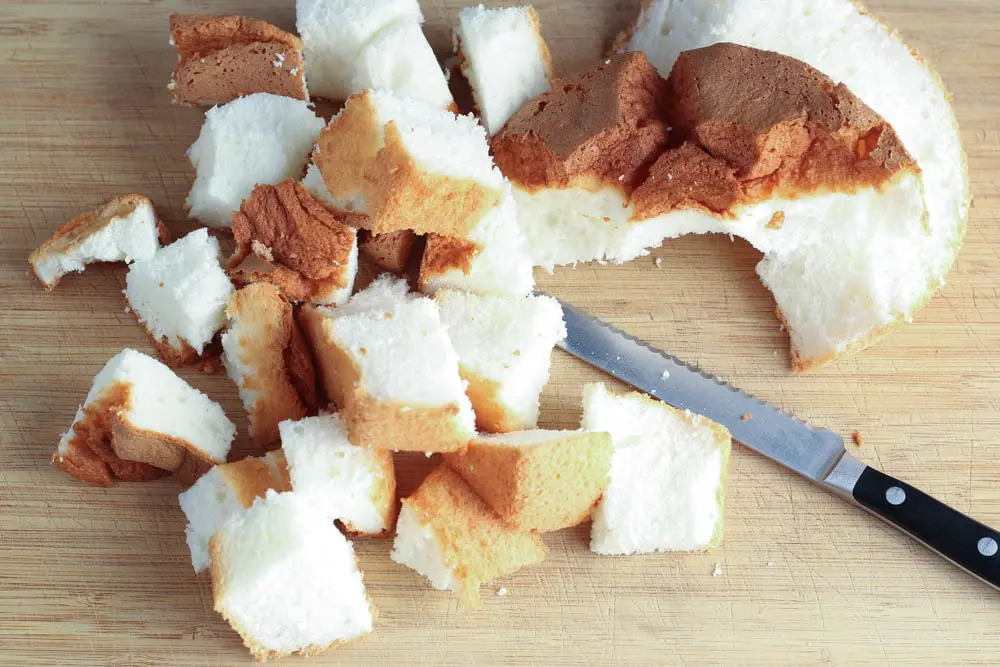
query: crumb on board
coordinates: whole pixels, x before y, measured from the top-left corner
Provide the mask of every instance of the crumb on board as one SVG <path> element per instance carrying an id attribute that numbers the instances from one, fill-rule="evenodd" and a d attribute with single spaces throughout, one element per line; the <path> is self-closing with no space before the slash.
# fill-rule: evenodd
<path id="1" fill-rule="evenodd" d="M 712 574 L 713 577 L 717 577 L 722 575 L 723 574 L 723 570 L 720 563 L 715 563 L 714 568 Z"/>
<path id="2" fill-rule="evenodd" d="M 773 562 L 771 561 L 767 561 L 767 567 L 769 568 L 773 566 Z"/>
<path id="3" fill-rule="evenodd" d="M 744 413 L 741 417 L 742 422 L 743 421 L 748 421 L 752 419 L 752 414 L 750 413 Z"/>
<path id="4" fill-rule="evenodd" d="M 500 597 L 504 597 L 508 595 L 509 593 L 509 589 L 505 587 L 500 587 L 496 592 L 496 596 Z"/>
<path id="5" fill-rule="evenodd" d="M 657 257 L 654 259 L 654 263 L 656 267 L 661 267 L 662 265 L 662 259 L 661 257 Z"/>
<path id="6" fill-rule="evenodd" d="M 863 443 L 863 438 L 861 432 L 857 430 L 855 430 L 852 435 L 853 442 L 856 446 L 861 447 Z"/>

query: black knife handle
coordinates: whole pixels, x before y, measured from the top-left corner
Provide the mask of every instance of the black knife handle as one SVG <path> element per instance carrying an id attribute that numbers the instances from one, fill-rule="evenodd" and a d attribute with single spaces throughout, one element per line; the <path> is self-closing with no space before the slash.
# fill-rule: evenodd
<path id="1" fill-rule="evenodd" d="M 870 467 L 865 467 L 854 486 L 852 493 L 857 502 L 883 519 L 899 528 L 962 568 L 994 587 L 1000 588 L 1000 532 L 973 519 L 914 487 Z"/>

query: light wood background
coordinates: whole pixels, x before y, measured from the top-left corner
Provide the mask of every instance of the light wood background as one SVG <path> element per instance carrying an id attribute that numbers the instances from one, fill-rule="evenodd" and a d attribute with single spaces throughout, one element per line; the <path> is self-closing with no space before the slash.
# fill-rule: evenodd
<path id="1" fill-rule="evenodd" d="M 40 1 L 0 4 L 0 553 L 0 663 L 14 665 L 231 665 L 251 662 L 235 633 L 212 611 L 209 584 L 191 573 L 174 482 L 89 488 L 49 467 L 48 458 L 101 365 L 124 346 L 152 350 L 122 301 L 123 266 L 93 267 L 47 295 L 27 273 L 26 255 L 63 221 L 111 196 L 134 191 L 150 195 L 175 234 L 190 229 L 181 208 L 194 174 L 183 154 L 200 129 L 201 113 L 172 106 L 165 88 L 176 58 L 166 39 L 170 11 L 241 12 L 293 27 L 293 1 Z M 515 664 L 996 665 L 1000 659 L 1000 595 L 890 529 L 742 448 L 732 454 L 724 544 L 715 554 L 601 558 L 586 551 L 586 527 L 547 536 L 549 560 L 487 588 L 482 609 L 472 614 L 387 558 L 389 541 L 360 542 L 357 547 L 380 618 L 373 636 L 310 664 L 421 665 Z M 1000 119 L 1000 47 L 996 39 L 997 11 L 992 0 L 878 0 L 873 7 L 936 64 L 953 92 L 976 197 L 967 239 L 946 288 L 906 327 L 875 348 L 803 377 L 792 375 L 771 299 L 754 276 L 755 251 L 723 236 L 671 240 L 656 256 L 620 267 L 586 265 L 540 277 L 540 286 L 755 393 L 848 436 L 857 428 L 865 441 L 856 454 L 986 522 L 1000 525 L 1000 253 Z M 609 37 L 635 16 L 637 0 L 537 1 L 559 72 L 579 70 L 601 55 Z M 559 354 L 543 408 L 546 425 L 576 426 L 582 384 L 601 376 Z M 222 403 L 245 434 L 245 420 L 234 388 L 225 377 L 186 370 L 181 375 Z M 443 54 L 460 0 L 423 0 L 430 38 Z M 422 467 L 412 464 L 403 486 L 415 485 Z M 492 595 L 501 583 L 511 594 Z"/>

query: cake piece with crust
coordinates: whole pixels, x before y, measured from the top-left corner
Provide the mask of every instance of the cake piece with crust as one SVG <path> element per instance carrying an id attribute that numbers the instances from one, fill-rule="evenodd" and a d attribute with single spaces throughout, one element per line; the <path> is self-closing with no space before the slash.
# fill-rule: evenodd
<path id="1" fill-rule="evenodd" d="M 53 465 L 85 482 L 101 486 L 111 486 L 114 477 L 128 481 L 154 479 L 178 470 L 191 458 L 211 464 L 224 462 L 235 434 L 235 427 L 226 416 L 220 406 L 179 378 L 164 364 L 132 349 L 125 349 L 110 360 L 97 375 L 83 405 L 78 410 L 70 428 L 62 437 L 52 460 Z"/>
<path id="2" fill-rule="evenodd" d="M 250 435 L 255 445 L 263 447 L 279 440 L 279 422 L 289 419 L 300 419 L 319 408 L 314 402 L 316 376 L 310 352 L 297 328 L 291 303 L 270 283 L 254 283 L 239 290 L 230 297 L 226 310 L 228 327 L 222 336 L 222 360 L 228 375 L 237 386 L 241 399 L 249 417 Z M 313 390 L 301 397 L 297 387 L 304 384 Z"/>
<path id="3" fill-rule="evenodd" d="M 509 525 L 521 531 L 549 532 L 577 525 L 587 520 L 608 484 L 613 449 L 610 435 L 605 432 L 528 430 L 494 435 L 480 435 L 473 439 L 466 452 L 445 454 L 445 460 L 491 507 Z"/>
<path id="4" fill-rule="evenodd" d="M 551 89 L 551 82 L 554 78 L 550 53 L 542 36 L 537 13 L 532 6 L 487 8 L 481 5 L 462 8 L 453 31 L 453 48 L 459 59 L 461 71 L 470 84 L 480 119 L 491 136 L 497 133 L 510 117 L 527 102 L 538 95 Z"/>
<path id="5" fill-rule="evenodd" d="M 358 249 L 356 230 L 347 223 L 356 224 L 360 216 L 332 211 L 321 204 L 297 181 L 287 179 L 276 185 L 257 185 L 233 217 L 233 232 L 238 247 L 228 263 L 229 275 L 239 284 L 261 281 L 272 283 L 291 301 L 331 305 L 342 303 L 350 296 L 357 271 Z"/>
<path id="6" fill-rule="evenodd" d="M 96 209 L 79 214 L 61 227 L 43 244 L 31 253 L 29 258 L 34 274 L 47 290 L 52 291 L 64 275 L 71 272 L 82 272 L 87 264 L 98 262 L 130 262 L 150 259 L 161 245 L 170 242 L 170 234 L 158 218 L 151 200 L 144 196 L 133 194 L 114 198 L 104 203 Z"/>
<path id="7" fill-rule="evenodd" d="M 307 306 L 302 313 L 302 322 L 314 352 L 327 395 L 339 408 L 347 424 L 350 442 L 385 449 L 430 452 L 463 450 L 474 433 L 475 417 L 459 372 L 458 358 L 441 319 L 437 304 L 427 297 L 409 294 L 406 281 L 385 274 L 345 304 L 336 308 Z"/>
<path id="8" fill-rule="evenodd" d="M 170 15 L 170 39 L 178 54 L 178 63 L 169 86 L 175 102 L 185 106 L 209 106 L 226 103 L 249 94 L 263 92 L 303 100 L 309 99 L 305 83 L 305 70 L 302 57 L 302 42 L 298 37 L 262 20 L 233 15 L 175 14 Z"/>
<path id="9" fill-rule="evenodd" d="M 498 204 L 504 188 L 503 178 L 492 162 L 483 128 L 470 116 L 461 116 L 417 100 L 401 97 L 391 92 L 366 90 L 349 98 L 343 110 L 333 118 L 321 134 L 313 157 L 333 198 L 338 201 L 362 199 L 369 216 L 366 227 L 375 234 L 409 229 L 419 233 L 438 233 L 450 236 L 465 236 Z"/>
<path id="10" fill-rule="evenodd" d="M 421 291 L 432 295 L 442 288 L 461 289 L 483 294 L 528 295 L 534 288 L 533 263 L 529 248 L 517 218 L 516 204 L 508 184 L 504 190 L 499 204 L 486 215 L 466 237 L 458 238 L 435 234 L 428 234 L 419 269 L 418 285 Z"/>
<path id="11" fill-rule="evenodd" d="M 435 589 L 456 591 L 465 604 L 471 607 L 478 607 L 480 585 L 542 561 L 547 550 L 538 533 L 519 531 L 506 525 L 501 519 L 458 474 L 446 465 L 441 465 L 430 474 L 415 492 L 402 501 L 391 557 L 393 561 L 415 570 L 428 579 Z"/>
<path id="12" fill-rule="evenodd" d="M 275 184 L 287 178 L 300 178 L 318 136 L 325 122 L 311 110 L 305 101 L 266 93 L 255 93 L 207 111 L 199 136 L 188 150 L 188 156 L 197 174 L 186 202 L 191 216 L 212 227 L 231 227 L 233 215 L 258 184 Z"/>
<path id="13" fill-rule="evenodd" d="M 132 263 L 127 274 L 125 294 L 129 307 L 146 330 L 162 359 L 173 367 L 196 361 L 225 322 L 224 310 L 234 287 L 220 266 L 221 254 L 218 241 L 202 228 L 158 250 L 151 259 Z"/>
<path id="14" fill-rule="evenodd" d="M 256 499 L 264 497 L 269 488 L 281 492 L 291 491 L 288 468 L 282 450 L 276 450 L 259 457 L 248 457 L 236 462 L 215 465 L 198 479 L 191 487 L 179 495 L 179 504 L 188 521 L 185 532 L 194 570 L 197 574 L 209 568 L 209 542 L 212 536 L 232 517 L 251 507 Z"/>
<path id="15" fill-rule="evenodd" d="M 354 445 L 348 438 L 346 421 L 338 414 L 325 414 L 296 421 L 284 421 L 279 425 L 283 450 L 286 454 L 292 488 L 299 495 L 343 525 L 351 535 L 380 536 L 392 530 L 396 517 L 396 480 L 392 453 L 386 450 Z"/>
<path id="16" fill-rule="evenodd" d="M 548 380 L 553 347 L 567 335 L 560 303 L 551 297 L 543 295 L 506 296 L 494 295 L 481 295 L 449 289 L 440 291 L 434 296 L 440 307 L 442 321 L 458 355 L 460 373 L 468 385 L 466 390 L 475 412 L 477 429 L 491 434 L 536 428 L 539 411 L 539 397 Z"/>
<path id="17" fill-rule="evenodd" d="M 609 484 L 595 512 L 591 533 L 591 550 L 604 555 L 645 553 L 660 551 L 703 551 L 717 546 L 722 537 L 726 479 L 732 439 L 727 429 L 705 417 L 677 409 L 637 392 L 615 396 L 599 383 L 584 387 L 582 427 L 586 430 L 606 431 L 610 434 L 614 448 Z"/>
<path id="18" fill-rule="evenodd" d="M 367 595 L 352 545 L 322 511 L 294 493 L 278 493 L 270 489 L 247 510 L 231 518 L 210 539 L 210 554 L 214 607 L 239 634 L 253 655 L 260 661 L 292 654 L 317 655 L 370 633 L 373 625 L 373 607 Z"/>

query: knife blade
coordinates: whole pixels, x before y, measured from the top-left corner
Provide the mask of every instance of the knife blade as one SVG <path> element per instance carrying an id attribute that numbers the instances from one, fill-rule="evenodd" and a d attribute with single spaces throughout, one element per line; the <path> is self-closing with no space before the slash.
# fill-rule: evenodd
<path id="1" fill-rule="evenodd" d="M 995 588 L 1000 588 L 1000 533 L 910 485 L 864 464 L 846 451 L 842 437 L 832 431 L 812 425 L 709 374 L 561 301 L 568 337 L 558 345 L 561 349 L 622 381 L 677 408 L 703 415 L 728 428 L 735 440 L 868 511 L 917 540 L 946 559 Z"/>

